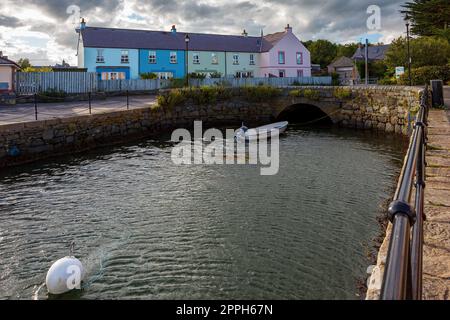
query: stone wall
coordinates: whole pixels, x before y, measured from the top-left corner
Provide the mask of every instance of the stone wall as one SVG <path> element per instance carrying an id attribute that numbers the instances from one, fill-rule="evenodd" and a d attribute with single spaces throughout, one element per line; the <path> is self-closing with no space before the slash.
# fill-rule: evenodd
<path id="1" fill-rule="evenodd" d="M 158 107 L 152 107 L 107 113 L 13 124 L 0 126 L 0 167 L 20 164 L 57 155 L 76 152 L 94 148 L 98 146 L 121 143 L 125 140 L 142 137 L 169 131 L 181 127 L 188 128 L 192 126 L 194 120 L 202 120 L 205 127 L 212 126 L 231 125 L 238 128 L 243 120 L 250 125 L 255 125 L 268 122 L 271 118 L 271 109 L 268 103 L 262 104 L 256 109 L 253 104 L 236 101 L 229 101 L 210 106 L 201 106 L 187 105 L 174 107 L 170 110 Z"/>

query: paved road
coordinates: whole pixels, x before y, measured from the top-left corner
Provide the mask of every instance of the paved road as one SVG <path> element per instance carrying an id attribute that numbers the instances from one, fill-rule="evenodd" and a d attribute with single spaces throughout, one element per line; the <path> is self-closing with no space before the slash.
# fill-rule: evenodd
<path id="1" fill-rule="evenodd" d="M 89 115 L 89 108 L 88 101 L 77 101 L 75 102 L 49 103 L 38 103 L 38 120 L 45 120 L 57 118 L 71 117 L 78 115 Z M 15 123 L 35 121 L 35 111 L 34 104 L 19 104 L 14 106 L 0 106 L 0 125 Z M 102 113 L 127 109 L 126 97 L 122 96 L 117 97 L 111 97 L 104 100 L 96 100 L 92 101 L 91 106 L 92 114 Z M 156 96 L 144 95 L 146 96 L 129 96 L 129 108 L 131 109 L 147 107 L 154 105 L 156 102 Z"/>

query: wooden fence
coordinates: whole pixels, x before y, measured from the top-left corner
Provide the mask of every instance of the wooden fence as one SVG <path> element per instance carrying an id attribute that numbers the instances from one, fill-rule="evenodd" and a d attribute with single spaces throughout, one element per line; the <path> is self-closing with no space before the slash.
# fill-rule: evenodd
<path id="1" fill-rule="evenodd" d="M 169 88 L 171 84 L 170 80 L 162 80 L 158 79 L 146 80 L 142 79 L 132 80 L 98 80 L 96 72 L 46 72 L 26 73 L 18 72 L 17 79 L 16 94 L 22 95 L 47 92 L 51 90 L 62 91 L 71 94 L 71 93 L 108 92 L 133 91 L 148 91 Z M 194 87 L 220 85 L 232 87 L 267 85 L 279 87 L 283 87 L 295 85 L 331 85 L 332 81 L 331 77 L 266 78 L 220 78 L 190 79 L 190 85 Z"/>
<path id="2" fill-rule="evenodd" d="M 16 79 L 16 92 L 18 95 L 22 95 L 46 92 L 51 91 L 49 90 L 63 91 L 67 93 L 81 93 L 96 92 L 98 84 L 97 74 L 94 72 L 85 73 L 87 72 L 18 72 Z"/>

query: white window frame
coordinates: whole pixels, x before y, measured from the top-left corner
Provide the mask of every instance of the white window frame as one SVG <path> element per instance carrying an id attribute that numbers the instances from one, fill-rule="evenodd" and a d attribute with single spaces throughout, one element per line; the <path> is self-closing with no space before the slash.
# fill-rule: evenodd
<path id="1" fill-rule="evenodd" d="M 175 64 L 179 63 L 177 61 L 177 52 L 175 51 L 171 51 L 170 54 L 170 59 L 169 59 L 171 64 Z"/>
<path id="2" fill-rule="evenodd" d="M 250 60 L 249 64 L 251 65 L 255 65 L 255 59 L 254 54 L 250 54 Z"/>
<path id="3" fill-rule="evenodd" d="M 122 50 L 121 51 L 121 63 L 124 64 L 128 64 L 129 62 L 129 50 L 124 49 Z"/>
<path id="4" fill-rule="evenodd" d="M 286 55 L 285 51 L 278 51 L 278 64 L 281 65 L 285 65 L 286 63 Z M 283 58 L 282 62 L 281 59 L 279 58 L 283 57 Z"/>
<path id="5" fill-rule="evenodd" d="M 105 63 L 103 52 L 103 49 L 97 49 L 97 52 L 96 63 Z"/>
<path id="6" fill-rule="evenodd" d="M 239 55 L 238 53 L 234 53 L 233 56 L 233 65 L 239 65 Z"/>
<path id="7" fill-rule="evenodd" d="M 198 52 L 194 52 L 193 55 L 193 64 L 200 64 L 200 57 Z"/>
<path id="8" fill-rule="evenodd" d="M 156 51 L 149 51 L 148 60 L 149 64 L 156 64 L 157 62 L 157 55 Z"/>

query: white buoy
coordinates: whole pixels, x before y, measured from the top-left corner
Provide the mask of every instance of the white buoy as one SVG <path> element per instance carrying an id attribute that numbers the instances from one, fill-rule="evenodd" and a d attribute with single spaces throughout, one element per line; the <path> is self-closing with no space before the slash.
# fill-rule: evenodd
<path id="1" fill-rule="evenodd" d="M 74 289 L 81 289 L 81 281 L 83 280 L 85 272 L 82 263 L 76 258 L 72 256 L 68 256 L 58 260 L 52 265 L 48 271 L 46 278 L 46 285 L 49 293 L 57 295 L 58 294 L 62 294 L 70 291 Z"/>

